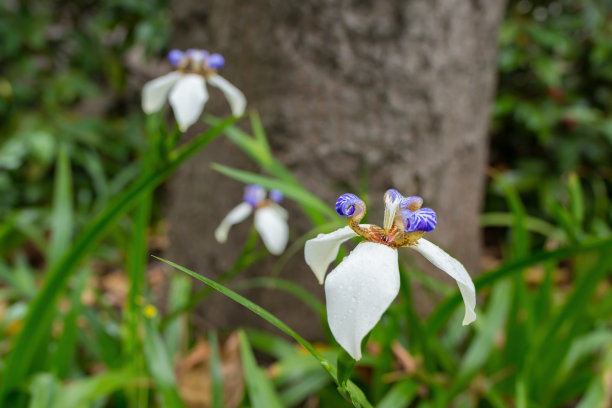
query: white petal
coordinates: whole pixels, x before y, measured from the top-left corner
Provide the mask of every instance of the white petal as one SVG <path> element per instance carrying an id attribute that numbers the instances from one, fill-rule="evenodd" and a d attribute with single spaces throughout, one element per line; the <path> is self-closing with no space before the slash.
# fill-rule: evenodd
<path id="1" fill-rule="evenodd" d="M 325 282 L 325 288 L 328 322 L 332 333 L 340 345 L 356 360 L 361 359 L 361 343 L 366 334 L 377 324 L 383 314 L 398 294 L 400 285 L 397 250 L 381 244 L 369 242 L 362 242 L 330 273 Z"/>
<path id="2" fill-rule="evenodd" d="M 243 202 L 237 206 L 230 211 L 223 219 L 218 227 L 215 231 L 215 239 L 219 242 L 224 244 L 227 240 L 228 234 L 231 226 L 240 222 L 247 218 L 251 214 L 252 210 L 251 205 L 245 202 Z"/>
<path id="3" fill-rule="evenodd" d="M 416 245 L 410 247 L 420 253 L 434 265 L 449 275 L 456 280 L 465 304 L 465 315 L 463 321 L 463 325 L 471 324 L 476 319 L 476 315 L 474 311 L 476 303 L 475 288 L 473 283 L 468 273 L 463 265 L 458 261 L 436 245 L 422 238 L 417 241 Z"/>
<path id="4" fill-rule="evenodd" d="M 182 75 L 179 71 L 173 71 L 173 72 L 150 81 L 145 84 L 142 90 L 142 108 L 145 113 L 150 114 L 159 111 L 163 106 L 170 90 Z"/>
<path id="5" fill-rule="evenodd" d="M 204 78 L 195 74 L 186 74 L 181 77 L 171 91 L 169 96 L 169 100 L 174 112 L 174 115 L 181 131 L 185 131 L 193 124 L 197 121 L 201 114 L 208 97 Z"/>
<path id="6" fill-rule="evenodd" d="M 358 236 L 348 225 L 331 233 L 325 234 L 320 234 L 315 238 L 308 240 L 305 244 L 304 253 L 305 261 L 311 268 L 318 280 L 320 284 L 323 284 L 326 272 L 329 265 L 336 258 L 341 244 L 351 238 Z"/>
<path id="7" fill-rule="evenodd" d="M 281 255 L 287 244 L 289 235 L 289 231 L 286 219 L 287 214 L 284 209 L 276 205 L 270 205 L 258 209 L 255 213 L 254 220 L 255 228 L 259 233 L 268 251 L 274 255 Z"/>
<path id="8" fill-rule="evenodd" d="M 229 82 L 219 75 L 217 74 L 207 78 L 209 84 L 218 88 L 223 92 L 230 105 L 232 112 L 233 116 L 241 116 L 244 112 L 246 105 L 246 100 L 244 94 L 237 88 Z"/>

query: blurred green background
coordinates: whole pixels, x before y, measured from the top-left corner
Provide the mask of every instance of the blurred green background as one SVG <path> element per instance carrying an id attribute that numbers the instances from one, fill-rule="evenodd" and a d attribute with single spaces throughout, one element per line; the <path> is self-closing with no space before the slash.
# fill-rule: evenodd
<path id="1" fill-rule="evenodd" d="M 155 57 L 167 53 L 171 34 L 169 1 L 95 1 L 57 2 L 53 9 L 43 2 L 28 1 L 0 3 L 0 293 L 0 367 L 3 383 L 15 374 L 18 390 L 5 390 L 3 406 L 57 407 L 206 406 L 349 406 L 316 360 L 278 334 L 254 331 L 199 337 L 190 329 L 187 316 L 194 304 L 208 295 L 207 290 L 192 292 L 190 279 L 183 275 L 169 279 L 155 264 L 149 265 L 148 281 L 136 284 L 120 272 L 133 253 L 134 231 L 145 231 L 144 245 L 153 250 L 164 249 L 163 219 L 157 206 L 120 215 L 98 244 L 79 247 L 84 261 L 67 285 L 48 297 L 50 304 L 60 299 L 50 334 L 32 333 L 35 342 L 21 346 L 28 353 L 23 372 L 15 373 L 18 357 L 7 358 L 24 325 L 29 306 L 36 300 L 44 308 L 41 288 L 45 270 L 59 263 L 73 235 L 114 204 L 113 199 L 148 170 L 140 158 L 145 148 L 144 130 L 162 128 L 152 119 L 146 121 L 139 104 L 140 84 L 130 83 L 125 67 L 131 54 Z M 481 310 L 473 332 L 459 331 L 456 290 L 431 280 L 406 261 L 403 288 L 413 279 L 445 299 L 427 320 L 416 315 L 408 288 L 371 335 L 368 353 L 351 377 L 373 404 L 382 407 L 612 407 L 612 300 L 610 271 L 612 251 L 609 192 L 612 174 L 612 4 L 604 1 L 511 1 L 499 34 L 498 90 L 491 120 L 490 163 L 482 224 L 485 231 L 486 262 L 491 268 L 475 281 L 481 295 Z M 252 234 L 226 281 L 260 258 Z M 250 285 L 275 285 L 320 309 L 321 302 L 276 278 Z M 165 286 L 171 287 L 164 306 L 149 304 Z M 333 362 L 339 347 L 321 344 L 317 349 Z M 138 211 L 154 214 L 149 228 L 138 219 Z M 271 169 L 281 185 L 293 183 L 279 170 Z M 313 199 L 304 190 L 300 204 L 308 206 Z M 251 348 L 264 357 L 258 367 Z M 121 313 L 127 296 L 133 309 Z"/>

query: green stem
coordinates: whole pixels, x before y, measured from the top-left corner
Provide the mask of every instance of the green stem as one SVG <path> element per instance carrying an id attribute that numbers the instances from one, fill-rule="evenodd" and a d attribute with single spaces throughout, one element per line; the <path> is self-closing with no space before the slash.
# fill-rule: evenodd
<path id="1" fill-rule="evenodd" d="M 146 281 L 147 243 L 147 231 L 150 221 L 152 205 L 153 189 L 141 196 L 134 212 L 133 229 L 127 256 L 127 272 L 129 283 L 129 289 L 124 321 L 124 338 L 123 351 L 124 357 L 132 367 L 135 372 L 145 375 L 146 367 L 143 355 L 137 351 L 142 349 L 143 345 L 138 332 L 142 322 L 141 306 L 143 295 L 143 289 Z M 166 141 L 159 126 L 159 115 L 148 115 L 147 120 L 147 144 L 142 156 L 142 172 L 146 174 L 153 171 L 159 158 L 159 154 L 163 154 L 162 147 Z M 134 388 L 127 394 L 133 406 L 146 406 L 148 390 L 141 388 Z"/>

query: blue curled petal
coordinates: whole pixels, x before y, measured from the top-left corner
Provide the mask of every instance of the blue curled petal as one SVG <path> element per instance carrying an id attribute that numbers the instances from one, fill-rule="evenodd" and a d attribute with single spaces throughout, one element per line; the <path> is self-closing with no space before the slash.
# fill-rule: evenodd
<path id="1" fill-rule="evenodd" d="M 350 217 L 354 215 L 358 205 L 365 209 L 365 204 L 360 198 L 353 194 L 348 193 L 340 196 L 337 201 L 335 207 L 338 214 L 345 217 Z"/>
<path id="2" fill-rule="evenodd" d="M 207 57 L 207 63 L 209 67 L 209 68 L 217 70 L 223 67 L 225 63 L 224 57 L 220 54 L 217 53 L 213 53 Z"/>
<path id="3" fill-rule="evenodd" d="M 400 198 L 400 200 L 402 200 L 406 197 L 404 197 L 395 189 L 390 189 L 386 191 L 384 195 L 385 201 L 386 203 L 389 199 L 390 201 L 394 201 L 398 198 Z"/>
<path id="4" fill-rule="evenodd" d="M 183 60 L 185 56 L 185 54 L 182 50 L 174 49 L 169 52 L 167 57 L 169 62 L 174 66 L 176 67 L 180 65 L 180 64 Z"/>
<path id="5" fill-rule="evenodd" d="M 271 200 L 276 203 L 279 204 L 283 201 L 284 196 L 282 192 L 278 190 L 270 190 L 269 195 L 270 200 Z"/>
<path id="6" fill-rule="evenodd" d="M 404 210 L 416 211 L 416 210 L 420 209 L 423 203 L 423 199 L 421 197 L 417 196 L 411 196 L 409 197 L 402 197 L 399 207 Z"/>
<path id="7" fill-rule="evenodd" d="M 265 189 L 261 185 L 252 184 L 246 186 L 244 192 L 243 201 L 246 202 L 255 208 L 265 197 L 266 193 Z"/>
<path id="8" fill-rule="evenodd" d="M 437 224 L 437 217 L 433 209 L 427 208 L 423 208 L 413 212 L 409 210 L 402 210 L 402 217 L 404 222 L 406 226 L 406 232 L 410 232 L 421 231 L 428 232 L 434 230 Z"/>

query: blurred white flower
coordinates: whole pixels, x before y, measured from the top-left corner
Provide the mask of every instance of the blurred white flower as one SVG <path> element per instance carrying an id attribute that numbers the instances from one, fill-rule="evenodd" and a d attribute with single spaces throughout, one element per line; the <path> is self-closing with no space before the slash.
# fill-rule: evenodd
<path id="1" fill-rule="evenodd" d="M 142 110 L 148 114 L 159 111 L 163 106 L 167 97 L 172 108 L 177 122 L 181 131 L 185 131 L 198 120 L 209 97 L 206 87 L 206 83 L 218 88 L 223 92 L 229 103 L 234 116 L 241 116 L 244 112 L 246 105 L 246 100 L 242 92 L 218 74 L 217 70 L 224 66 L 224 58 L 219 54 L 210 54 L 204 50 L 189 50 L 185 52 L 174 49 L 167 55 L 171 64 L 176 67 L 176 70 L 146 83 L 142 91 Z"/>
<path id="2" fill-rule="evenodd" d="M 281 255 L 287 244 L 289 235 L 289 231 L 287 222 L 288 216 L 287 211 L 277 204 L 282 203 L 283 196 L 281 192 L 277 190 L 270 190 L 268 199 L 266 196 L 266 190 L 262 187 L 258 185 L 248 185 L 245 189 L 243 202 L 231 210 L 221 222 L 215 232 L 215 237 L 218 242 L 225 243 L 231 226 L 243 221 L 254 211 L 254 225 L 269 252 L 275 255 Z"/>
<path id="3" fill-rule="evenodd" d="M 336 212 L 348 218 L 348 226 L 328 234 L 321 234 L 305 243 L 305 259 L 322 285 L 329 264 L 336 259 L 340 245 L 349 239 L 358 236 L 365 238 L 328 276 L 325 282 L 325 290 L 328 321 L 332 333 L 340 345 L 356 360 L 361 359 L 361 342 L 366 335 L 377 323 L 399 292 L 400 283 L 397 248 L 406 247 L 416 250 L 433 264 L 456 280 L 465 304 L 464 326 L 475 320 L 475 288 L 469 275 L 462 264 L 434 244 L 422 238 L 426 232 L 433 230 L 437 223 L 436 213 L 428 208 L 421 208 L 423 200 L 419 197 L 404 197 L 394 189 L 385 192 L 384 229 L 375 225 L 359 224 L 366 212 L 365 203 L 354 194 L 344 194 L 336 202 Z"/>

